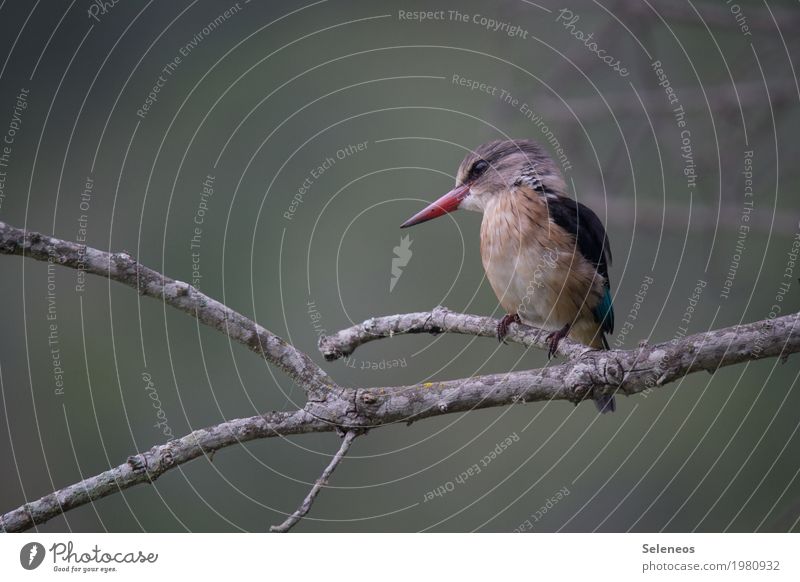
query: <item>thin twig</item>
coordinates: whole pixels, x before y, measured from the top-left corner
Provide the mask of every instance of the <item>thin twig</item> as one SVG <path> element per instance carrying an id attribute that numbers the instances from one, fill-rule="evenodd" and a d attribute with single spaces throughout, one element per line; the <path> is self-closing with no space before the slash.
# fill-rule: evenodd
<path id="1" fill-rule="evenodd" d="M 352 430 L 346 433 L 339 449 L 321 475 L 315 482 L 310 491 L 296 511 L 289 515 L 285 521 L 279 525 L 269 527 L 271 532 L 285 533 L 291 530 L 310 510 L 312 505 L 322 488 L 327 484 L 329 479 L 348 451 L 353 441 L 359 433 Z"/>

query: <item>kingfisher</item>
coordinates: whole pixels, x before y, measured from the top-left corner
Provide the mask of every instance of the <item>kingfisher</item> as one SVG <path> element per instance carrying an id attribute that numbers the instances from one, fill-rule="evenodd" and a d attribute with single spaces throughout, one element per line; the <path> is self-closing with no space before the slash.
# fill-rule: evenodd
<path id="1" fill-rule="evenodd" d="M 558 167 L 539 144 L 529 138 L 487 142 L 467 154 L 458 168 L 455 187 L 402 224 L 401 228 L 410 227 L 461 209 L 481 212 L 480 245 L 482 263 L 491 286 L 506 313 L 497 326 L 497 337 L 502 343 L 511 324 L 521 322 L 547 330 L 548 356 L 552 359 L 561 340 L 567 336 L 594 349 L 610 349 L 605 335 L 613 333 L 614 317 L 608 268 L 612 259 L 609 240 L 602 222 L 590 208 L 568 196 L 566 184 Z M 615 404 L 614 395 L 597 395 L 594 400 L 600 412 L 614 412 Z"/>

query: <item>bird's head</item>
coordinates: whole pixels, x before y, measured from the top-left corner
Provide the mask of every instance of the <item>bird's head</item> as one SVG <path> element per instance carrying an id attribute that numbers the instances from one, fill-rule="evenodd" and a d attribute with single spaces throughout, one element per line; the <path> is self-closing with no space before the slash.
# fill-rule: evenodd
<path id="1" fill-rule="evenodd" d="M 492 141 L 482 145 L 467 154 L 458 169 L 455 188 L 403 223 L 401 229 L 433 219 L 461 208 L 481 212 L 497 197 L 507 194 L 514 195 L 520 186 L 526 186 L 542 196 L 565 193 L 566 187 L 558 168 L 544 150 L 534 141 L 525 139 Z"/>

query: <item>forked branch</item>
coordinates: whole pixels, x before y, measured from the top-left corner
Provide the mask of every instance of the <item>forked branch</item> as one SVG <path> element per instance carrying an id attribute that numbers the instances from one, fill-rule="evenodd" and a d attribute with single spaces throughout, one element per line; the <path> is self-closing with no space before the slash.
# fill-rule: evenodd
<path id="1" fill-rule="evenodd" d="M 537 369 L 394 387 L 341 388 L 306 355 L 260 325 L 188 285 L 141 265 L 126 253 L 112 254 L 37 233 L 24 231 L 0 222 L 0 254 L 15 254 L 78 269 L 123 283 L 193 316 L 254 351 L 289 375 L 309 396 L 303 409 L 228 421 L 192 433 L 133 456 L 123 464 L 0 515 L 0 531 L 24 531 L 75 508 L 141 483 L 150 483 L 170 469 L 226 447 L 255 439 L 319 432 L 346 432 L 343 444 L 299 508 L 273 531 L 287 531 L 306 515 L 319 492 L 347 452 L 355 436 L 371 428 L 447 414 L 521 402 L 564 400 L 576 403 L 601 393 L 633 394 L 664 385 L 698 371 L 713 372 L 723 366 L 770 357 L 784 358 L 800 350 L 800 313 L 697 334 L 678 340 L 626 350 L 595 351 L 570 341 L 562 341 L 559 352 L 568 358 L 566 362 Z M 320 340 L 320 349 L 328 361 L 349 354 L 363 343 L 400 334 L 457 333 L 493 338 L 498 320 L 438 308 L 430 312 L 377 317 Z M 506 338 L 527 347 L 545 348 L 541 331 L 522 325 L 512 325 Z"/>

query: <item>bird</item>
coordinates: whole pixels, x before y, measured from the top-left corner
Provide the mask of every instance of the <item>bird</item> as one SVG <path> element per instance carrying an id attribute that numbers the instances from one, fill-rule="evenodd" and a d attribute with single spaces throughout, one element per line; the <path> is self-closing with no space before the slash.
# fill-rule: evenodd
<path id="1" fill-rule="evenodd" d="M 531 139 L 507 139 L 488 142 L 467 153 L 458 169 L 454 188 L 403 223 L 400 228 L 407 228 L 461 209 L 483 213 L 480 230 L 480 254 L 487 278 L 502 307 L 506 313 L 497 325 L 496 336 L 502 343 L 512 323 L 523 323 L 547 330 L 548 358 L 554 357 L 561 339 L 568 337 L 594 349 L 610 349 L 606 335 L 614 332 L 614 316 L 609 269 L 612 259 L 609 239 L 601 220 L 589 207 L 571 198 L 559 168 L 541 145 Z M 612 412 L 617 408 L 613 395 L 597 394 L 594 399 L 600 413 Z"/>

